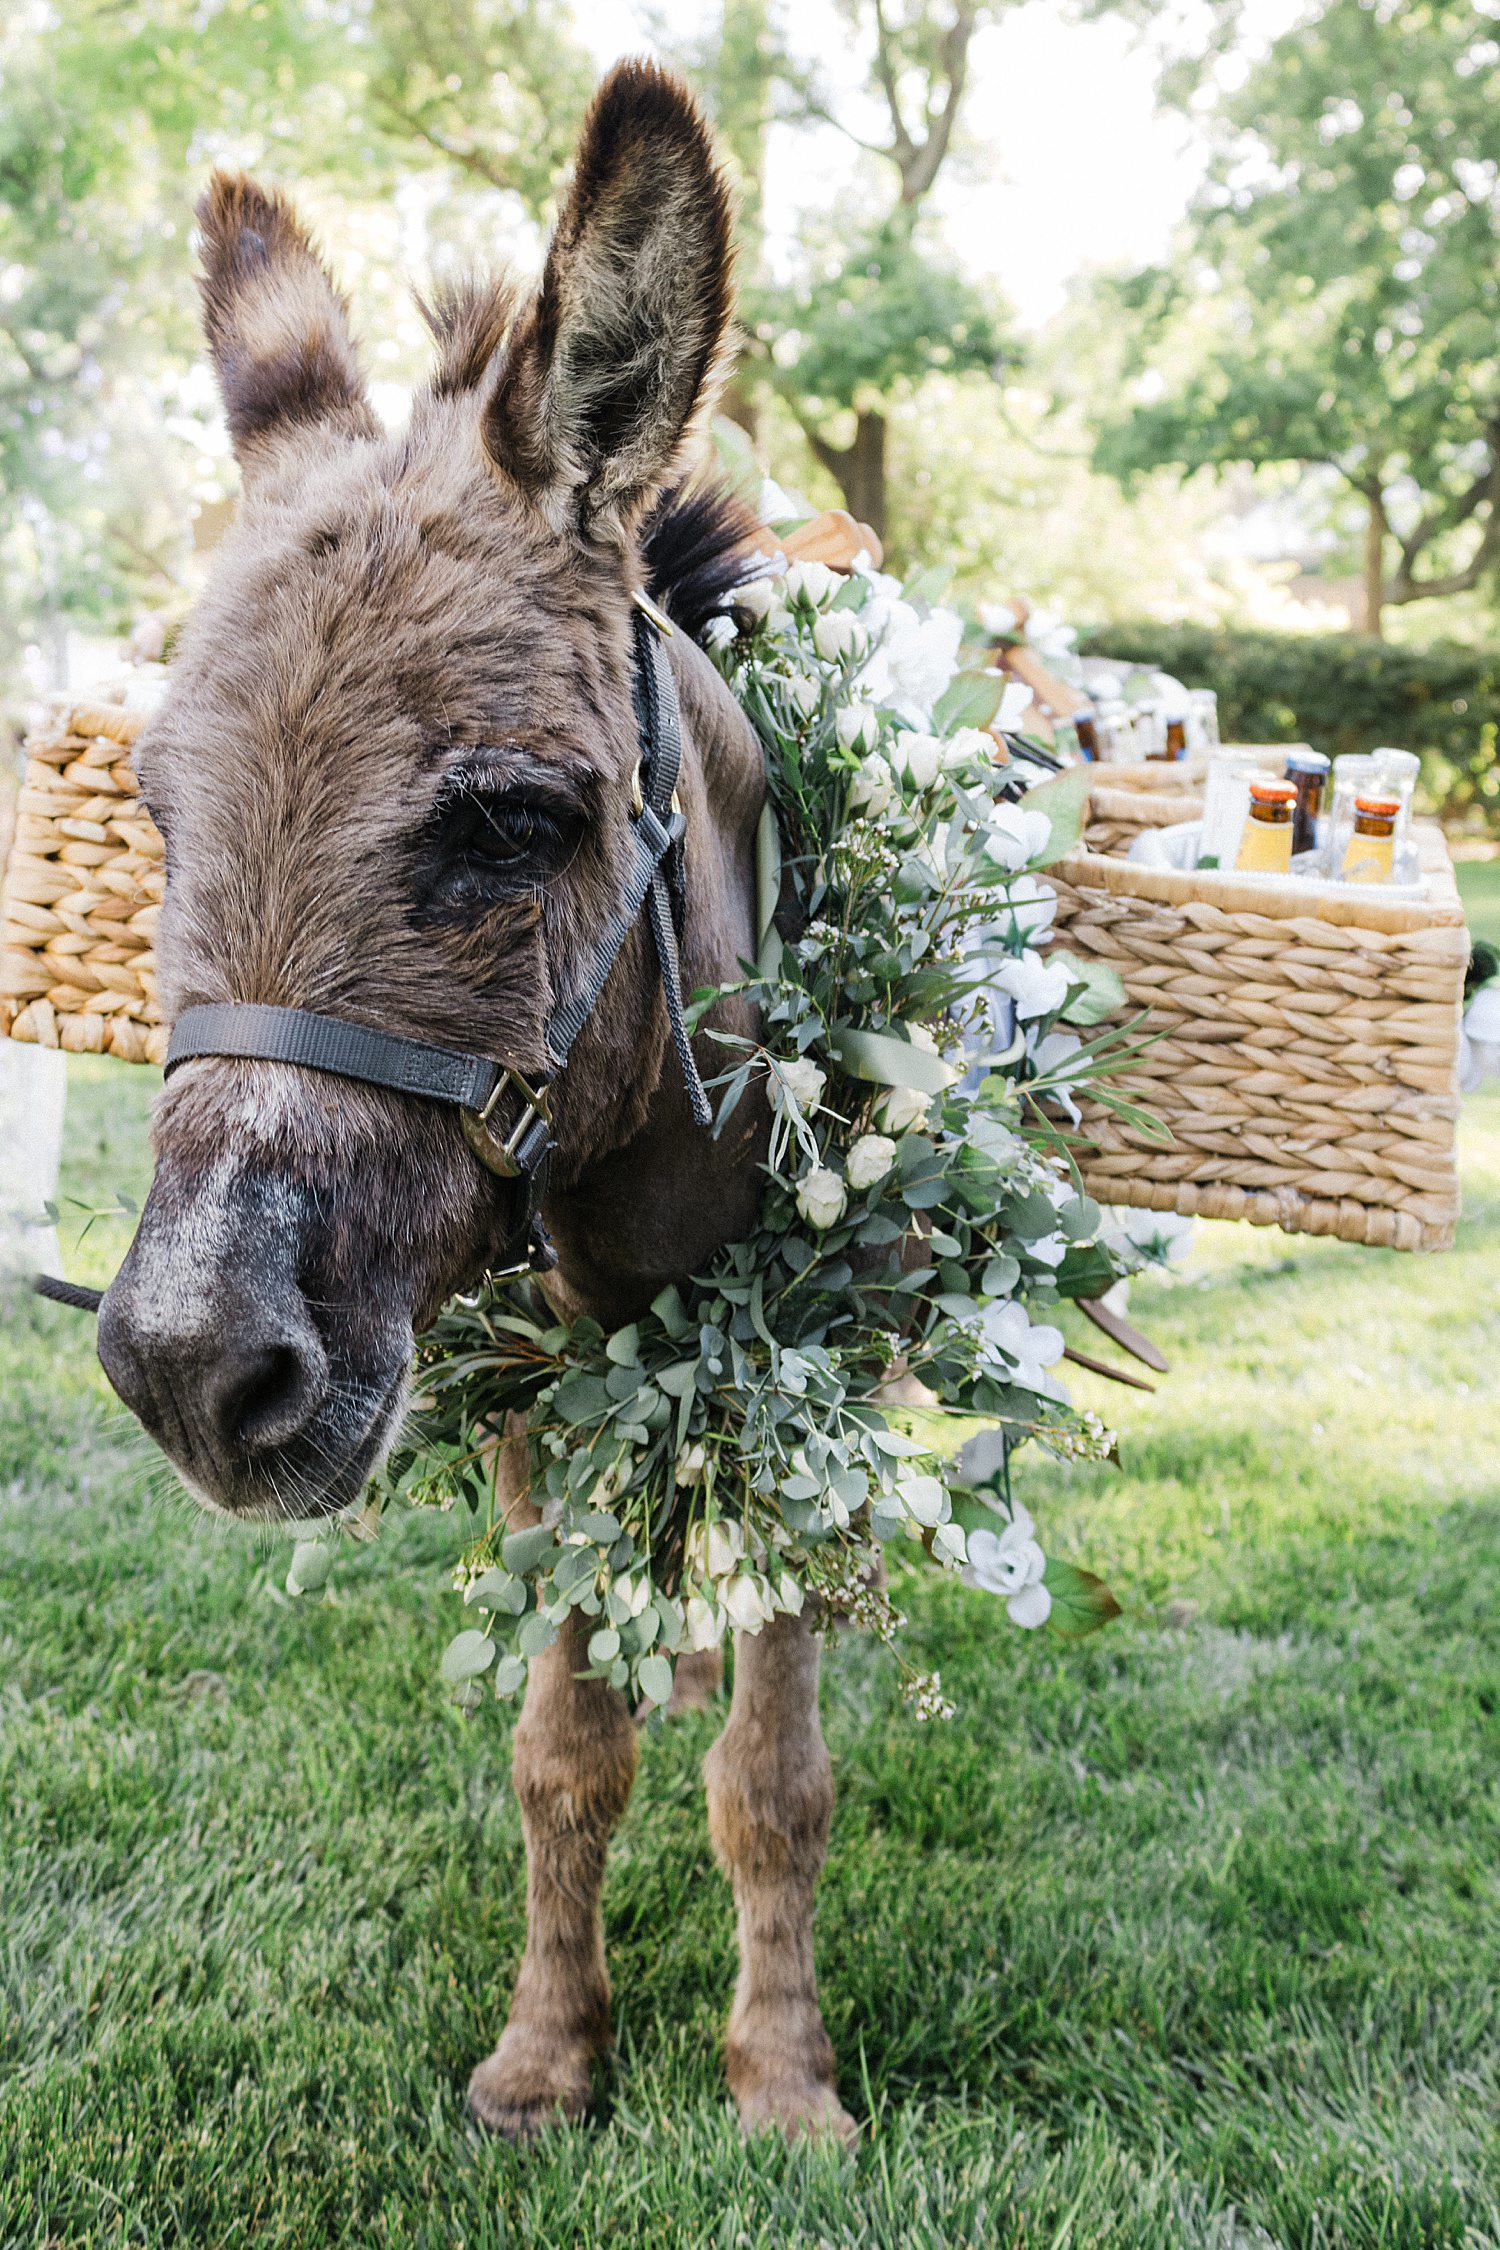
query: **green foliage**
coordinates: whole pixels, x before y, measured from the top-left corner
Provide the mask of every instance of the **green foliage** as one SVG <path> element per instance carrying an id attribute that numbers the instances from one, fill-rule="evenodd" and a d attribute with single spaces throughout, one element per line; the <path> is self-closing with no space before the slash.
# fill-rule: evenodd
<path id="1" fill-rule="evenodd" d="M 1004 332 L 994 303 L 941 256 L 934 244 L 915 239 L 907 214 L 900 214 L 846 250 L 833 273 L 817 273 L 789 288 L 751 290 L 746 307 L 749 323 L 764 350 L 771 381 L 815 422 L 838 410 L 878 405 L 903 385 L 918 385 L 928 374 L 995 369 L 1005 348 Z"/>
<path id="2" fill-rule="evenodd" d="M 1044 1372 L 1062 1353 L 1061 1333 L 1030 1318 L 1057 1305 L 1068 1251 L 1098 1244 L 1100 1209 L 1080 1194 L 1038 1103 L 1047 1084 L 1044 1041 L 1059 1019 L 1095 1023 L 1108 1011 L 1081 963 L 1048 974 L 1027 940 L 1050 903 L 1031 871 L 1078 830 L 1081 776 L 1065 776 L 1012 806 L 988 734 L 958 725 L 941 737 L 915 724 L 948 701 L 961 625 L 891 579 L 840 578 L 816 563 L 750 585 L 712 646 L 763 744 L 780 845 L 779 918 L 796 931 L 733 991 L 753 1002 L 760 1036 L 713 1030 L 725 1053 L 715 1131 L 721 1133 L 751 1089 L 770 1109 L 764 1192 L 753 1229 L 613 1335 L 587 1317 L 563 1323 L 530 1280 L 508 1281 L 449 1307 L 418 1355 L 423 1406 L 394 1482 L 405 1499 L 463 1499 L 483 1513 L 464 1569 L 465 1601 L 489 1617 L 490 1645 L 468 1628 L 449 1646 L 444 1674 L 465 1706 L 477 1705 L 492 1654 L 537 1655 L 573 1615 L 589 1621 L 588 1667 L 622 1691 L 651 1696 L 676 1655 L 817 1603 L 893 1637 L 899 1621 L 875 1583 L 882 1545 L 903 1531 L 949 1569 L 968 1562 L 942 1460 L 927 1441 L 894 1428 L 877 1389 L 900 1360 L 942 1407 L 1072 1457 L 1110 1450 L 1112 1437 L 1059 1402 Z M 509 1534 L 482 1472 L 490 1447 L 513 1413 L 526 1413 L 530 1491 L 543 1525 Z M 1041 1575 L 1045 1558 L 998 1499 L 1017 1557 L 994 1576 L 1009 1598 Z M 1028 1037 L 994 1009 L 993 980 L 1008 969 L 1033 979 Z M 1107 1070 L 1113 1043 L 1057 1035 L 1070 1084 Z M 936 1676 L 908 1682 L 919 1718 L 946 1708 Z M 502 1695 L 520 1683 L 513 1664 L 496 1674 Z M 1068 1629 L 1086 1612 L 1074 1587 Z M 1100 1250 L 1108 1281 L 1125 1269 Z"/>
<path id="3" fill-rule="evenodd" d="M 1500 261 L 1494 186 L 1500 155 L 1500 111 L 1494 101 L 1494 14 L 1487 0 L 1419 0 L 1379 8 L 1363 0 L 1316 0 L 1212 113 L 1219 152 L 1172 267 L 1102 291 L 1101 314 L 1132 337 L 1121 372 L 1126 400 L 1102 423 L 1097 460 L 1120 476 L 1160 464 L 1294 461 L 1332 464 L 1395 533 L 1399 552 L 1386 597 L 1399 602 L 1473 586 L 1500 558 Z"/>
<path id="4" fill-rule="evenodd" d="M 1306 741 L 1333 755 L 1385 745 L 1405 748 L 1423 756 L 1423 788 L 1432 808 L 1446 820 L 1492 825 L 1500 821 L 1500 656 L 1449 643 L 1417 650 L 1352 635 L 1295 635 L 1144 622 L 1097 627 L 1080 635 L 1079 652 L 1158 665 L 1188 683 L 1212 685 L 1218 693 L 1221 734 L 1226 741 Z"/>
<path id="5" fill-rule="evenodd" d="M 524 1863 L 507 1728 L 465 1726 L 432 1707 L 433 1577 L 456 1552 L 454 1520 L 418 1514 L 347 1558 L 325 1603 L 280 1598 L 285 1549 L 226 1538 L 181 1497 L 151 1492 L 78 1315 L 37 1305 L 0 1324 L 0 2242 L 94 2250 L 190 2244 L 245 2250 L 823 2250 L 1487 2250 L 1500 2236 L 1497 2043 L 1500 1520 L 1500 1101 L 1466 1107 L 1466 1213 L 1456 1252 L 1426 1261 L 1246 1228 L 1208 1230 L 1192 1287 L 1135 1283 L 1132 1310 L 1173 1361 L 1155 1398 L 1135 1397 L 1123 1469 L 1022 1463 L 1018 1485 L 1069 1555 L 1095 1558 L 1127 1604 L 1111 1632 L 1073 1647 L 1007 1632 L 991 1597 L 928 1573 L 897 1576 L 917 1645 L 964 1707 L 960 1724 L 914 1743 L 890 1658 L 867 1634 L 842 1632 L 826 1654 L 822 1704 L 838 1790 L 813 1942 L 843 2096 L 863 2130 L 854 2155 L 740 2138 L 723 2082 L 722 2035 L 735 1977 L 733 1901 L 709 1851 L 699 1768 L 724 1713 L 642 1730 L 640 1774 L 605 1876 L 604 1916 L 620 2046 L 588 2124 L 519 2150 L 475 2132 L 463 2104 L 467 2071 L 497 2038 L 524 1942 Z M 139 1166 L 150 1071 L 73 1061 L 68 1192 L 98 1206 L 121 1180 L 121 1110 Z"/>

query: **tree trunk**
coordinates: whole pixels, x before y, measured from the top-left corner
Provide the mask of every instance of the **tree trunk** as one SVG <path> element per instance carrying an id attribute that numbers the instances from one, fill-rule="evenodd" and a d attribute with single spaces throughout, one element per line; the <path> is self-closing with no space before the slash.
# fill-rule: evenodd
<path id="1" fill-rule="evenodd" d="M 1385 597 L 1384 574 L 1384 553 L 1387 524 L 1382 493 L 1377 489 L 1367 494 L 1368 510 L 1364 546 L 1363 583 L 1363 632 L 1370 637 L 1382 639 L 1382 613 Z"/>
<path id="2" fill-rule="evenodd" d="M 884 545 L 886 538 L 886 420 L 881 412 L 870 410 L 857 413 L 854 442 L 847 448 L 833 447 L 804 421 L 804 433 L 817 460 L 833 475 L 839 485 L 848 511 L 859 521 L 869 526 Z"/>

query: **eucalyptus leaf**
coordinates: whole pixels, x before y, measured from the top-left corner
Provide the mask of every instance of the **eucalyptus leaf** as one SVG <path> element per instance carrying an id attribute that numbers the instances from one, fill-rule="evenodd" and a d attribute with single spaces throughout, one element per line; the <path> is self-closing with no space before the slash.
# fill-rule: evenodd
<path id="1" fill-rule="evenodd" d="M 506 1570 L 522 1578 L 533 1576 L 547 1557 L 552 1554 L 557 1545 L 553 1531 L 545 1525 L 536 1525 L 508 1534 L 503 1541 L 502 1555 Z"/>
<path id="2" fill-rule="evenodd" d="M 637 1680 L 642 1696 L 659 1708 L 664 1708 L 670 1701 L 673 1685 L 673 1665 L 665 1655 L 654 1653 L 642 1658 L 637 1670 Z"/>
<path id="3" fill-rule="evenodd" d="M 450 1642 L 442 1657 L 440 1669 L 442 1678 L 450 1684 L 474 1678 L 488 1669 L 496 1654 L 495 1642 L 483 1631 L 471 1628 L 461 1632 Z"/>

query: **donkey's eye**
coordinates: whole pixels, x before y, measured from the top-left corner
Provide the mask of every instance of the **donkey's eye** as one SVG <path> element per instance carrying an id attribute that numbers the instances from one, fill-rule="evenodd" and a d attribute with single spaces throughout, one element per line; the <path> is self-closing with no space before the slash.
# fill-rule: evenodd
<path id="1" fill-rule="evenodd" d="M 505 866 L 530 856 L 538 846 L 555 834 L 551 823 L 525 804 L 488 802 L 482 799 L 472 799 L 468 808 L 469 816 L 461 846 L 472 858 Z"/>

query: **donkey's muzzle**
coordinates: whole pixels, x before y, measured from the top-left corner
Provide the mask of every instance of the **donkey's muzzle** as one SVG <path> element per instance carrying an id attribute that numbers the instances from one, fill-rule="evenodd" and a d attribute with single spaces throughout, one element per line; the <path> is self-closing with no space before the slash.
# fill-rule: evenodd
<path id="1" fill-rule="evenodd" d="M 380 1450 L 404 1374 L 405 1353 L 382 1351 L 371 1368 L 355 1368 L 351 1353 L 326 1336 L 298 1277 L 306 1220 L 295 1194 L 258 1191 L 239 1184 L 175 1210 L 169 1194 L 149 1198 L 135 1244 L 100 1307 L 97 1349 L 113 1388 L 202 1499 L 235 1515 L 300 1517 L 332 1512 L 356 1497 Z"/>

